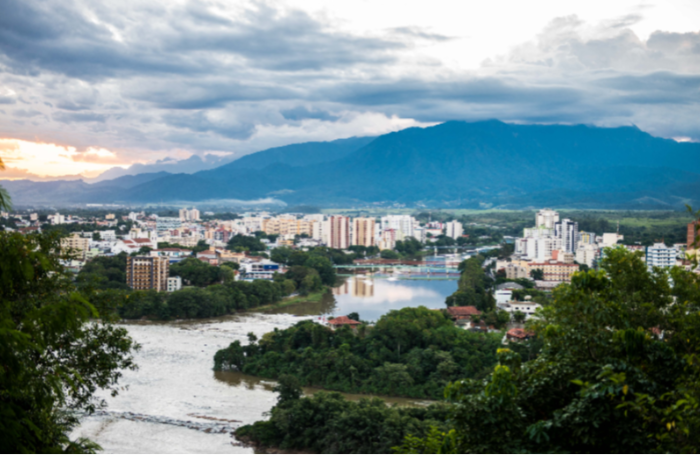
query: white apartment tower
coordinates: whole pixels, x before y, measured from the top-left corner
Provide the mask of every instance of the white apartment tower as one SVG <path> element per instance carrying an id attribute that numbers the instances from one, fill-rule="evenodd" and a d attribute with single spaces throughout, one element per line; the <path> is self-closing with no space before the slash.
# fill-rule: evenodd
<path id="1" fill-rule="evenodd" d="M 559 215 L 556 211 L 549 209 L 542 209 L 537 213 L 536 218 L 536 227 L 544 227 L 548 229 L 554 229 L 556 223 L 559 222 Z"/>
<path id="2" fill-rule="evenodd" d="M 568 253 L 575 253 L 577 249 L 579 236 L 578 229 L 578 223 L 574 222 L 569 219 L 564 219 L 560 221 L 557 221 L 554 226 L 554 231 L 555 237 L 561 239 L 563 250 Z"/>
<path id="3" fill-rule="evenodd" d="M 646 252 L 646 262 L 649 268 L 655 267 L 670 268 L 676 265 L 676 259 L 678 252 L 675 247 L 668 247 L 663 243 L 656 243 L 652 246 L 647 247 Z"/>
<path id="4" fill-rule="evenodd" d="M 331 216 L 328 221 L 329 225 L 329 237 L 328 246 L 332 248 L 341 249 L 347 249 L 350 244 L 350 224 L 349 217 L 343 216 Z"/>
<path id="5" fill-rule="evenodd" d="M 445 235 L 454 239 L 461 237 L 463 233 L 463 225 L 456 221 L 453 221 L 445 223 Z"/>
<path id="6" fill-rule="evenodd" d="M 384 231 L 390 229 L 396 230 L 400 237 L 414 237 L 414 218 L 409 215 L 389 215 L 381 218 L 381 230 Z"/>

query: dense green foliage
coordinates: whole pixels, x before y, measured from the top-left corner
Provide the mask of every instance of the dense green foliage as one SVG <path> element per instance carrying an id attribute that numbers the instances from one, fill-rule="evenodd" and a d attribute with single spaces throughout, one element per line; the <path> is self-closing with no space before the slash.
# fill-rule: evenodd
<path id="1" fill-rule="evenodd" d="M 170 276 L 179 276 L 183 279 L 183 284 L 199 287 L 206 287 L 214 284 L 232 280 L 233 276 L 232 270 L 228 268 L 213 266 L 196 258 L 193 257 L 171 264 L 169 270 Z"/>
<path id="2" fill-rule="evenodd" d="M 291 268 L 285 277 L 297 281 L 297 288 L 302 289 L 301 283 L 301 279 L 296 279 L 292 275 L 302 279 L 306 274 L 300 276 L 298 272 L 302 269 L 296 269 L 292 272 L 292 268 L 301 266 L 315 270 L 318 274 L 323 285 L 331 286 L 335 284 L 337 279 L 336 273 L 333 264 L 342 263 L 340 264 L 352 263 L 352 259 L 347 257 L 342 251 L 323 247 L 312 248 L 308 251 L 295 250 L 287 247 L 283 247 L 272 250 L 271 256 L 271 261 L 286 265 Z M 307 286 L 307 290 L 313 290 Z"/>
<path id="3" fill-rule="evenodd" d="M 418 240 L 412 237 L 408 237 L 403 240 L 396 241 L 394 249 L 404 257 L 415 257 L 420 256 L 419 252 L 420 253 L 424 245 Z"/>
<path id="4" fill-rule="evenodd" d="M 446 396 L 453 405 L 449 422 L 454 430 L 446 435 L 436 433 L 424 438 L 408 438 L 400 451 L 432 453 L 439 447 L 444 451 L 459 453 L 512 452 L 574 452 L 603 453 L 696 452 L 700 446 L 700 362 L 700 283 L 698 275 L 679 269 L 649 271 L 640 254 L 619 248 L 608 250 L 599 270 L 575 273 L 570 285 L 562 285 L 555 290 L 553 303 L 542 310 L 542 319 L 532 321 L 532 328 L 542 341 L 542 350 L 536 358 L 523 362 L 519 354 L 506 349 L 499 351 L 499 364 L 485 381 L 458 381 L 446 389 Z"/>
<path id="5" fill-rule="evenodd" d="M 97 257 L 87 262 L 77 277 L 77 283 L 81 290 L 89 295 L 92 301 L 107 312 L 125 319 L 145 318 L 159 320 L 214 317 L 278 302 L 283 298 L 297 290 L 294 282 L 281 276 L 274 282 L 255 280 L 251 282 L 233 282 L 233 271 L 237 264 L 224 264 L 220 267 L 213 266 L 191 257 L 170 266 L 171 276 L 180 275 L 185 283 L 194 286 L 170 293 L 152 291 L 133 291 L 125 283 L 126 253 L 111 257 Z M 318 286 L 312 286 L 314 291 L 318 290 Z"/>
<path id="6" fill-rule="evenodd" d="M 77 276 L 77 283 L 82 287 L 89 286 L 100 289 L 119 289 L 128 290 L 129 288 L 126 283 L 126 271 L 127 253 L 121 253 L 114 256 L 100 256 L 87 261 Z"/>
<path id="7" fill-rule="evenodd" d="M 203 289 L 199 288 L 187 288 L 170 293 L 152 291 L 110 292 L 102 292 L 98 294 L 98 299 L 107 299 L 110 303 L 105 305 L 109 306 L 124 319 L 135 319 L 144 317 L 157 320 L 200 318 L 216 317 L 247 309 L 278 302 L 285 296 L 289 294 L 289 289 L 285 287 L 283 283 L 275 283 L 263 280 L 256 280 L 251 282 L 244 281 L 213 285 Z"/>
<path id="8" fill-rule="evenodd" d="M 334 392 L 320 392 L 310 397 L 300 398 L 302 392 L 292 377 L 282 377 L 276 390 L 280 393 L 277 405 L 270 411 L 270 419 L 241 427 L 236 432 L 236 438 L 266 447 L 277 447 L 282 450 L 302 450 L 314 453 L 390 453 L 393 446 L 399 445 L 407 434 L 426 435 L 433 428 L 443 428 L 447 413 L 446 407 L 440 403 L 424 407 L 389 407 L 380 398 L 362 399 L 357 402 L 347 400 L 341 394 Z"/>
<path id="9" fill-rule="evenodd" d="M 262 252 L 266 251 L 266 246 L 262 243 L 258 237 L 239 234 L 237 234 L 228 241 L 227 245 L 227 249 L 237 251 Z"/>
<path id="10" fill-rule="evenodd" d="M 77 416 L 81 413 L 92 413 L 103 404 L 92 396 L 97 389 L 107 389 L 116 395 L 121 371 L 135 368 L 130 352 L 135 346 L 125 329 L 112 326 L 105 319 L 75 286 L 63 269 L 55 252 L 60 251 L 59 237 L 54 234 L 36 234 L 0 233 L 0 450 L 4 453 L 49 452 L 90 452 L 99 447 L 85 439 L 70 441 L 70 433 L 78 423 Z"/>
<path id="11" fill-rule="evenodd" d="M 339 391 L 369 393 L 425 398 L 441 398 L 444 387 L 450 382 L 464 377 L 477 377 L 494 364 L 496 351 L 503 334 L 477 334 L 457 327 L 441 312 L 419 307 L 392 311 L 381 317 L 374 327 L 361 326 L 356 334 L 346 326 L 335 331 L 311 321 L 303 321 L 286 330 L 276 330 L 265 335 L 258 342 L 252 335 L 250 344 L 244 346 L 237 340 L 227 348 L 219 351 L 215 357 L 215 370 L 236 370 L 263 377 L 278 378 L 286 374 L 295 375 L 303 385 L 316 386 Z"/>
<path id="12" fill-rule="evenodd" d="M 478 255 L 463 261 L 458 267 L 461 273 L 458 285 L 458 289 L 450 296 L 446 300 L 447 306 L 475 306 L 479 311 L 486 312 L 493 311 L 495 304 L 491 290 L 493 282 L 487 275 L 482 267 L 484 260 L 484 256 Z"/>

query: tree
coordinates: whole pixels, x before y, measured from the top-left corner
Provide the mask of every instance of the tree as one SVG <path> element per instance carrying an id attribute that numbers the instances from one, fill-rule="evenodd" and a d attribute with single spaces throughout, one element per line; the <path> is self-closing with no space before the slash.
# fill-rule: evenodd
<path id="1" fill-rule="evenodd" d="M 526 319 L 526 314 L 518 310 L 519 311 L 515 311 L 512 316 L 513 321 L 517 323 L 523 323 Z"/>
<path id="2" fill-rule="evenodd" d="M 75 286 L 60 264 L 60 238 L 55 234 L 36 234 L 0 233 L 0 381 L 0 448 L 4 453 L 35 452 L 88 452 L 97 449 L 97 445 L 85 439 L 71 440 L 70 435 L 81 413 L 91 413 L 104 405 L 92 395 L 98 389 L 107 389 L 116 395 L 121 371 L 135 368 L 131 352 L 138 346 L 128 337 L 126 329 L 115 327 L 109 323 L 110 315 L 100 313 Z"/>
<path id="3" fill-rule="evenodd" d="M 245 236 L 241 234 L 237 234 L 230 239 L 227 245 L 227 249 L 231 250 L 240 251 L 261 252 L 266 250 L 265 246 L 257 237 L 249 236 Z"/>
<path id="4" fill-rule="evenodd" d="M 400 254 L 395 251 L 386 249 L 380 252 L 380 257 L 384 259 L 392 259 L 392 260 L 400 258 Z"/>
<path id="5" fill-rule="evenodd" d="M 8 192 L 4 187 L 0 186 L 0 210 L 7 211 L 11 211 L 12 207 L 11 197 Z M 0 170 L 5 170 L 5 166 L 3 161 L 0 157 Z"/>
<path id="6" fill-rule="evenodd" d="M 532 280 L 537 280 L 539 281 L 544 280 L 544 273 L 543 269 L 532 269 L 530 272 L 530 276 L 534 279 Z"/>
<path id="7" fill-rule="evenodd" d="M 694 452 L 700 445 L 700 417 L 697 412 L 700 395 L 700 366 L 696 360 L 700 354 L 700 277 L 679 268 L 649 270 L 639 254 L 620 248 L 610 248 L 601 262 L 601 270 L 575 273 L 570 283 L 556 288 L 553 303 L 542 309 L 541 317 L 530 322 L 530 328 L 543 343 L 539 356 L 523 363 L 519 354 L 508 349 L 499 350 L 499 363 L 485 382 L 459 381 L 446 388 L 446 396 L 453 404 L 454 444 L 451 450 L 461 453 L 476 452 L 585 452 L 602 453 Z"/>
<path id="8" fill-rule="evenodd" d="M 348 318 L 356 321 L 360 321 L 360 318 L 358 313 L 356 312 L 352 312 L 347 315 Z"/>
<path id="9" fill-rule="evenodd" d="M 92 235 L 92 240 L 95 241 L 99 241 L 101 240 L 101 236 L 99 232 L 98 231 L 94 231 Z"/>

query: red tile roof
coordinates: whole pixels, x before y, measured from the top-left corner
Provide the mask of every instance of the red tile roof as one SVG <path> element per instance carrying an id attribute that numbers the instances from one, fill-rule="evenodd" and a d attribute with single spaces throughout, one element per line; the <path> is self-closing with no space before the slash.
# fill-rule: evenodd
<path id="1" fill-rule="evenodd" d="M 526 339 L 526 338 L 534 336 L 534 332 L 523 330 L 525 329 L 519 328 L 513 328 L 508 331 L 507 334 L 508 337 L 512 337 L 520 339 Z"/>
<path id="2" fill-rule="evenodd" d="M 464 306 L 462 307 L 448 307 L 447 312 L 453 317 L 457 319 L 463 319 L 468 318 L 473 315 L 478 315 L 482 313 L 474 306 Z"/>
<path id="3" fill-rule="evenodd" d="M 334 325 L 340 326 L 341 325 L 358 325 L 361 323 L 359 322 L 351 319 L 346 316 L 340 316 L 329 321 L 329 324 Z"/>

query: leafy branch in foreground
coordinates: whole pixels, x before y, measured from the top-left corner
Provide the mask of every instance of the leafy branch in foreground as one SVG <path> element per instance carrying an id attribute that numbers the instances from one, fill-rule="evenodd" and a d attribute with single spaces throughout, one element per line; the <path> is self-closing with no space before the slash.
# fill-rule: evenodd
<path id="1" fill-rule="evenodd" d="M 92 452 L 100 447 L 85 439 L 71 440 L 68 435 L 77 424 L 79 414 L 91 413 L 105 404 L 93 396 L 98 389 L 108 389 L 115 396 L 122 370 L 135 368 L 131 353 L 137 346 L 128 336 L 126 330 L 97 320 L 99 313 L 77 290 L 60 264 L 60 244 L 57 235 L 0 233 L 0 362 L 0 451 L 5 452 Z"/>

